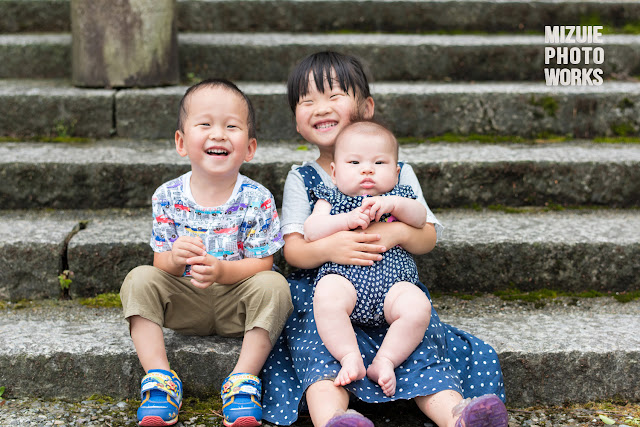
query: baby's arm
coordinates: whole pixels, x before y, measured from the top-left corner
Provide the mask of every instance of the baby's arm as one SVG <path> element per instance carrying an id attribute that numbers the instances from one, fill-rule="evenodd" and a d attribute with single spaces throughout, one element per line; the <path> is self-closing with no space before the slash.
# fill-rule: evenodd
<path id="1" fill-rule="evenodd" d="M 321 199 L 316 202 L 313 212 L 305 221 L 304 226 L 305 240 L 310 242 L 318 240 L 340 231 L 347 231 L 360 227 L 364 230 L 368 225 L 370 220 L 368 215 L 364 213 L 364 209 L 360 207 L 355 209 L 350 212 L 334 215 L 330 214 L 331 208 L 331 204 L 325 200 Z"/>
<path id="2" fill-rule="evenodd" d="M 366 211 L 368 210 L 370 219 L 378 221 L 382 215 L 388 213 L 392 215 L 399 221 L 416 228 L 423 228 L 426 223 L 426 216 L 427 212 L 425 207 L 417 200 L 399 196 L 379 196 L 366 198 L 362 201 L 362 208 Z"/>

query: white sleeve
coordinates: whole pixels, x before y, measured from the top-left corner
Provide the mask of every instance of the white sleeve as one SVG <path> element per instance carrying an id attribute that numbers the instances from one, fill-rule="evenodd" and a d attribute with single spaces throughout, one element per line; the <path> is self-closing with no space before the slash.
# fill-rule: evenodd
<path id="1" fill-rule="evenodd" d="M 299 233 L 304 235 L 304 223 L 307 218 L 311 214 L 311 210 L 307 191 L 302 177 L 296 169 L 292 169 L 288 174 L 285 183 L 283 193 L 281 228 L 282 236 L 293 233 Z"/>
<path id="2" fill-rule="evenodd" d="M 434 224 L 438 241 L 442 238 L 444 227 L 432 212 L 426 202 L 418 179 L 412 167 L 408 164 L 404 163 L 400 173 L 399 184 L 404 185 L 410 185 L 417 197 L 417 200 L 427 209 L 427 215 L 426 222 Z"/>

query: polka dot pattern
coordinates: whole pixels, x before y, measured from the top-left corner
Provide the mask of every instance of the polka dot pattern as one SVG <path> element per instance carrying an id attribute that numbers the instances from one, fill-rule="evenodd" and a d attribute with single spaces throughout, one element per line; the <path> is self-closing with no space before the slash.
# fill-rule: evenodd
<path id="1" fill-rule="evenodd" d="M 466 397 L 474 397 L 493 392 L 505 401 L 504 387 L 501 369 L 496 353 L 490 345 L 468 333 L 441 322 L 436 310 L 432 309 L 430 324 L 421 343 L 405 362 L 396 369 L 397 390 L 394 396 L 388 397 L 382 392 L 381 388 L 366 377 L 346 387 L 353 395 L 364 402 L 377 403 L 428 395 L 445 390 L 456 390 Z M 307 409 L 303 393 L 311 384 L 324 379 L 334 379 L 340 368 L 339 362 L 333 358 L 319 338 L 314 320 L 312 299 L 313 285 L 318 270 L 299 270 L 288 278 L 295 310 L 288 320 L 262 371 L 263 389 L 263 420 L 278 425 L 290 425 L 297 420 L 299 412 Z M 379 327 L 353 325 L 357 339 L 366 367 L 371 363 L 387 332 L 388 327 L 386 323 Z M 299 169 L 309 191 L 321 183 L 321 179 L 310 165 Z M 311 190 L 308 196 L 312 205 L 318 200 Z M 418 281 L 418 286 L 429 296 L 426 287 Z"/>
<path id="2" fill-rule="evenodd" d="M 396 283 L 403 281 L 414 283 L 419 281 L 417 268 L 413 258 L 409 253 L 400 247 L 394 247 L 383 254 L 382 260 L 376 262 L 371 266 L 348 266 L 330 262 L 325 264 L 320 268 L 314 283 L 314 287 L 321 278 L 328 274 L 337 274 L 343 276 L 353 284 L 357 294 L 357 302 L 350 317 L 353 322 L 360 325 L 379 326 L 386 323 L 384 315 L 384 300 L 390 288 Z M 362 205 L 363 196 L 349 196 L 342 193 L 336 188 L 329 188 L 321 184 L 310 190 L 319 198 L 326 200 L 332 205 L 331 215 L 349 212 Z M 415 199 L 416 197 L 410 186 L 399 185 L 382 196 L 398 196 Z M 381 221 L 389 220 L 390 214 L 382 215 Z"/>

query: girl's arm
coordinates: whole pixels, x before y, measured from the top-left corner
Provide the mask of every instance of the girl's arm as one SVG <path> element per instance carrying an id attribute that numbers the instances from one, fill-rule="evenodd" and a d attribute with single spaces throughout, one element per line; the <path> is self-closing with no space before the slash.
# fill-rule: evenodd
<path id="1" fill-rule="evenodd" d="M 344 265 L 353 265 L 368 266 L 382 259 L 381 253 L 386 252 L 386 248 L 378 243 L 380 236 L 373 233 L 362 233 L 351 231 L 340 231 L 329 236 L 312 242 L 307 242 L 301 233 L 291 233 L 284 236 L 285 244 L 283 250 L 286 261 L 291 265 L 298 268 L 307 269 L 316 268 L 327 262 L 333 262 Z"/>
<path id="2" fill-rule="evenodd" d="M 333 215 L 330 214 L 331 208 L 331 204 L 325 200 L 321 199 L 316 202 L 313 212 L 305 221 L 304 226 L 305 240 L 309 241 L 315 241 L 333 234 L 339 231 L 345 231 L 358 228 L 359 227 L 366 228 L 369 223 L 369 218 L 360 207 L 348 213 Z"/>
<path id="3" fill-rule="evenodd" d="M 436 232 L 434 224 L 427 222 L 423 228 L 416 228 L 399 221 L 389 223 L 385 222 L 378 222 L 370 224 L 365 233 L 375 233 L 381 237 L 377 243 L 387 248 L 390 248 L 398 245 L 414 255 L 424 254 L 430 252 L 436 245 Z"/>

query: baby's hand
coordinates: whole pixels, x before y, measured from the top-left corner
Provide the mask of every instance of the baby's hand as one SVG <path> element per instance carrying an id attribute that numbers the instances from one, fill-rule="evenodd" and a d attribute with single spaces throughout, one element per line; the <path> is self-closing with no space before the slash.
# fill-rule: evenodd
<path id="1" fill-rule="evenodd" d="M 348 228 L 351 230 L 359 228 L 366 229 L 370 222 L 371 221 L 369 216 L 362 207 L 359 207 L 346 214 Z"/>
<path id="2" fill-rule="evenodd" d="M 210 286 L 217 281 L 222 274 L 223 264 L 219 259 L 209 254 L 204 253 L 206 255 L 193 257 L 187 260 L 191 266 L 191 283 L 198 288 L 204 289 Z"/>
<path id="3" fill-rule="evenodd" d="M 201 256 L 206 254 L 206 249 L 201 239 L 199 238 L 188 236 L 180 236 L 173 244 L 171 252 L 173 262 L 177 265 L 181 265 L 185 266 L 189 264 L 188 259 L 197 256 Z"/>
<path id="4" fill-rule="evenodd" d="M 363 199 L 361 206 L 365 211 L 368 210 L 369 216 L 370 221 L 379 221 L 381 216 L 384 214 L 393 212 L 396 206 L 397 196 L 377 196 L 373 197 L 368 197 Z"/>

